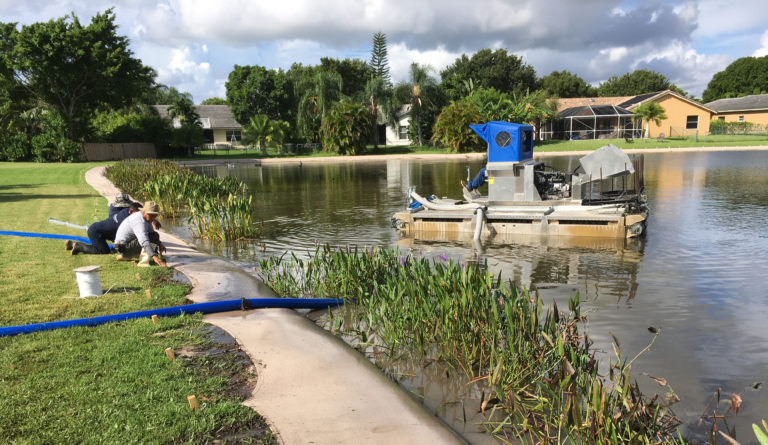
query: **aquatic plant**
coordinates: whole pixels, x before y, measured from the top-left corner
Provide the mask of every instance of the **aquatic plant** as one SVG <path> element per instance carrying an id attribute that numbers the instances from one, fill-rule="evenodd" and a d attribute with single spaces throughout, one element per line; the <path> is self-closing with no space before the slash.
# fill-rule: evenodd
<path id="1" fill-rule="evenodd" d="M 357 337 L 363 343 L 374 343 L 394 356 L 403 355 L 415 360 L 438 361 L 462 371 L 468 383 L 482 385 L 484 395 L 479 407 L 486 415 L 488 432 L 499 438 L 527 443 L 647 443 L 670 439 L 678 424 L 664 398 L 643 396 L 636 383 L 631 382 L 630 370 L 633 360 L 623 360 L 616 340 L 616 361 L 608 365 L 608 378 L 598 376 L 598 365 L 588 337 L 578 330 L 583 319 L 578 295 L 570 298 L 567 312 L 561 311 L 555 303 L 545 309 L 540 297 L 494 276 L 476 263 L 463 265 L 440 259 L 435 261 L 387 249 L 332 248 L 326 245 L 317 247 L 307 260 L 293 254 L 262 260 L 259 268 L 262 279 L 283 297 L 341 297 L 358 303 L 347 310 L 353 313 L 331 314 L 334 330 Z"/>
<path id="2" fill-rule="evenodd" d="M 166 160 L 145 160 L 125 160 L 108 167 L 107 176 L 117 187 L 138 199 L 156 201 L 160 206 L 166 218 L 176 218 L 187 215 L 197 236 L 217 240 L 253 239 L 261 234 L 261 225 L 254 222 L 254 213 L 252 199 L 247 193 L 246 186 L 234 177 L 210 178 L 199 175 L 188 169 Z"/>

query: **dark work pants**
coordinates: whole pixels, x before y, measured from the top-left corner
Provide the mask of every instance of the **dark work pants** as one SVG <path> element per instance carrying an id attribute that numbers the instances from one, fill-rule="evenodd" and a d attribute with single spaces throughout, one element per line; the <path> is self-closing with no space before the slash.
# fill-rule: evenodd
<path id="1" fill-rule="evenodd" d="M 92 245 L 96 248 L 98 254 L 107 254 L 111 252 L 107 244 L 107 240 L 114 240 L 118 226 L 112 219 L 99 221 L 89 226 L 87 233 Z"/>
<path id="2" fill-rule="evenodd" d="M 487 179 L 485 175 L 486 168 L 481 168 L 477 174 L 467 185 L 467 189 L 471 191 L 476 189 L 484 185 Z"/>
<path id="3" fill-rule="evenodd" d="M 123 247 L 120 253 L 128 257 L 137 256 L 141 254 L 142 248 L 137 239 L 134 238 L 129 242 L 123 245 Z M 156 231 L 152 231 L 147 233 L 150 243 L 157 245 L 160 244 L 160 239 L 159 235 Z"/>

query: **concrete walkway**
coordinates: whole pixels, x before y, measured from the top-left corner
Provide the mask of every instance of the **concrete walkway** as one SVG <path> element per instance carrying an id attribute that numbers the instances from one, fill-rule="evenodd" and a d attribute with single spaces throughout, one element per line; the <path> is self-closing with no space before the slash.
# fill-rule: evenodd
<path id="1" fill-rule="evenodd" d="M 281 444 L 448 444 L 465 442 L 380 372 L 364 356 L 291 309 L 261 309 L 207 315 L 204 320 L 229 332 L 251 358 L 258 371 L 258 381 L 252 395 L 244 402 L 265 417 Z M 167 264 L 185 274 L 194 286 L 189 298 L 195 302 L 203 302 L 243 297 L 254 298 L 274 296 L 273 292 L 258 279 L 227 261 L 200 252 L 180 238 L 162 231 L 161 238 L 167 249 Z M 85 181 L 110 201 L 119 191 L 104 176 L 104 166 L 86 171 Z"/>

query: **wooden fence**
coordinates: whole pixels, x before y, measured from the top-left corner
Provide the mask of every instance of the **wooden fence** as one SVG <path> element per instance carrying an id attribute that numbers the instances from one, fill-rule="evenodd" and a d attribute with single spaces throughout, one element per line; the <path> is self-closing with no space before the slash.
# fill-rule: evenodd
<path id="1" fill-rule="evenodd" d="M 152 143 L 84 143 L 81 149 L 80 156 L 80 161 L 96 161 L 119 160 L 131 158 L 156 158 L 157 156 L 155 145 Z"/>

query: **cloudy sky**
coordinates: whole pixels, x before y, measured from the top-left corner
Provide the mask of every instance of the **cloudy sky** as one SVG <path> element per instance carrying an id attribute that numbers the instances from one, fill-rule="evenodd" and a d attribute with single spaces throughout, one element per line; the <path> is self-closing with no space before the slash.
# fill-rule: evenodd
<path id="1" fill-rule="evenodd" d="M 389 59 L 393 81 L 405 80 L 411 62 L 430 65 L 439 81 L 439 72 L 463 53 L 470 54 L 482 48 L 503 48 L 522 57 L 541 77 L 555 70 L 569 70 L 595 85 L 611 76 L 645 67 L 664 74 L 685 91 L 699 98 L 712 76 L 739 57 L 768 55 L 768 7 L 765 0 L 701 0 L 679 1 L 643 0 L 477 0 L 473 2 L 449 0 L 88 0 L 0 0 L 0 21 L 27 24 L 62 17 L 73 11 L 85 25 L 95 13 L 114 7 L 120 33 L 128 37 L 135 55 L 157 71 L 159 82 L 192 93 L 196 103 L 213 96 L 225 97 L 224 83 L 234 64 L 288 69 L 293 62 L 316 65 L 321 57 L 370 59 L 372 35 L 379 30 L 387 34 Z"/>

